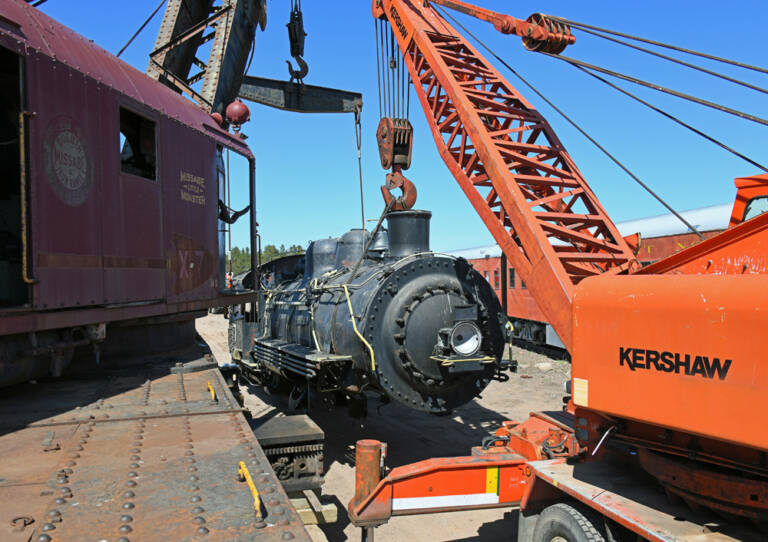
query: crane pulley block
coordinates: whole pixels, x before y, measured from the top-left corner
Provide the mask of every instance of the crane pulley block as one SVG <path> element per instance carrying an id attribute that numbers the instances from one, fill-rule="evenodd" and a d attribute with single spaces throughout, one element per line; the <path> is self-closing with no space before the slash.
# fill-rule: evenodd
<path id="1" fill-rule="evenodd" d="M 382 168 L 387 169 L 397 166 L 403 169 L 407 169 L 410 167 L 412 151 L 412 139 L 413 129 L 411 124 L 408 119 L 402 118 L 383 117 L 380 122 L 377 129 L 377 138 Z"/>

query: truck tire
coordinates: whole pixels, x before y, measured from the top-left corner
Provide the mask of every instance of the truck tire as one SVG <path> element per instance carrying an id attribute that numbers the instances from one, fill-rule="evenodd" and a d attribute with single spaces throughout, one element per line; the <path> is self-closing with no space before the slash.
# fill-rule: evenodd
<path id="1" fill-rule="evenodd" d="M 535 525 L 532 542 L 606 542 L 602 522 L 593 519 L 595 515 L 592 511 L 574 503 L 558 503 L 543 509 Z"/>

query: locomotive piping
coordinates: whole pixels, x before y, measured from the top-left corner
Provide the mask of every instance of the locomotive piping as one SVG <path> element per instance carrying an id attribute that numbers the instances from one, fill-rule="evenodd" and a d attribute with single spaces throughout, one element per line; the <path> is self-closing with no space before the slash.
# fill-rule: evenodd
<path id="1" fill-rule="evenodd" d="M 371 358 L 371 365 L 372 371 L 376 371 L 375 364 L 375 355 L 373 349 L 369 343 L 365 338 L 359 331 L 355 321 L 355 317 L 352 306 L 348 288 L 346 284 L 342 286 L 345 292 L 351 320 L 354 332 L 367 348 L 370 354 Z"/>

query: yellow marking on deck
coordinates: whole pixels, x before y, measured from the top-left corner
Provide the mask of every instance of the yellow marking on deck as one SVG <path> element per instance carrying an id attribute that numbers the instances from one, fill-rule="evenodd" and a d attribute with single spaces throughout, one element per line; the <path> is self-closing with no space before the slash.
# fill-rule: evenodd
<path id="1" fill-rule="evenodd" d="M 244 462 L 240 461 L 238 465 L 238 479 L 241 481 L 246 481 L 252 494 L 254 501 L 254 510 L 258 518 L 262 518 L 260 496 L 258 491 Z"/>

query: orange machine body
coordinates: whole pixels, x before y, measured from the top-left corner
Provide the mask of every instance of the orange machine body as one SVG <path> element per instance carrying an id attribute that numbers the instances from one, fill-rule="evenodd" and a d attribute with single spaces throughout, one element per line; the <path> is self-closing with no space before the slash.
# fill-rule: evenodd
<path id="1" fill-rule="evenodd" d="M 666 428 L 768 450 L 768 434 L 758 428 L 768 427 L 768 412 L 759 407 L 768 388 L 768 365 L 763 362 L 768 345 L 765 324 L 768 307 L 768 275 L 711 276 L 667 275 L 659 276 L 600 277 L 583 281 L 576 289 L 573 317 L 573 400 L 575 405 L 615 417 L 645 422 Z"/>

